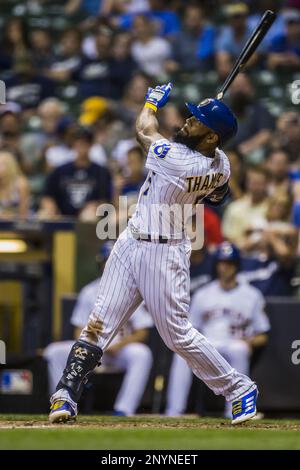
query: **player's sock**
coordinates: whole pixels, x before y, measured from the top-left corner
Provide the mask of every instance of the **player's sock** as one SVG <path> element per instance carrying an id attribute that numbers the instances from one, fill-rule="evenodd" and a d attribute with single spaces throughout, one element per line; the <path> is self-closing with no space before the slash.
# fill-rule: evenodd
<path id="1" fill-rule="evenodd" d="M 69 354 L 66 366 L 64 370 L 63 375 L 56 388 L 56 391 L 63 389 L 67 390 L 72 400 L 77 403 L 79 401 L 84 385 L 86 384 L 91 373 L 98 364 L 99 366 L 103 352 L 99 347 L 82 340 L 78 340 L 74 344 Z"/>

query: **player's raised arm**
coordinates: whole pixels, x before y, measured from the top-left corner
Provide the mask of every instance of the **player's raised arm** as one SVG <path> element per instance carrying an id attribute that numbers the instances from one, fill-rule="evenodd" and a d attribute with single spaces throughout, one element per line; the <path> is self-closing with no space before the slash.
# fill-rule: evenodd
<path id="1" fill-rule="evenodd" d="M 172 88 L 172 84 L 168 83 L 167 85 L 157 86 L 153 89 L 154 88 L 149 88 L 146 96 L 146 100 L 145 105 L 137 119 L 136 124 L 136 137 L 138 141 L 141 145 L 147 154 L 151 144 L 156 141 L 163 138 L 158 131 L 158 121 L 156 117 L 156 113 L 158 109 L 164 106 L 168 101 L 170 92 Z"/>

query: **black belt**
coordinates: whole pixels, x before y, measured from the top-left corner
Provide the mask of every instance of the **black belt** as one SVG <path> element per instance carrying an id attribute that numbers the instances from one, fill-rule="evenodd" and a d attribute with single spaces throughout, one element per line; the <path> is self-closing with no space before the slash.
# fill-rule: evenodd
<path id="1" fill-rule="evenodd" d="M 169 241 L 168 238 L 166 238 L 160 235 L 158 238 L 152 238 L 150 234 L 148 235 L 144 235 L 137 238 L 136 239 L 140 241 L 155 242 L 166 244 Z"/>

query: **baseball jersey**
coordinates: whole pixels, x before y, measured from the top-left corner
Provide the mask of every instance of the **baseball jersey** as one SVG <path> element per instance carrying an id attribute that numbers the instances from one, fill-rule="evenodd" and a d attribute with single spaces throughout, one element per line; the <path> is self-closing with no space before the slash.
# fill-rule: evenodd
<path id="1" fill-rule="evenodd" d="M 228 158 L 222 150 L 216 148 L 214 158 L 209 158 L 196 151 L 191 150 L 187 146 L 169 141 L 163 138 L 155 142 L 151 145 L 147 156 L 146 167 L 149 171 L 146 179 L 140 191 L 136 210 L 130 222 L 131 228 L 141 234 L 149 234 L 154 238 L 162 236 L 172 239 L 181 239 L 185 234 L 185 224 L 195 210 L 195 205 L 200 202 L 218 187 L 224 184 L 230 177 L 230 166 Z"/>
<path id="2" fill-rule="evenodd" d="M 76 327 L 82 328 L 87 324 L 90 313 L 94 306 L 98 292 L 99 286 L 99 279 L 96 280 L 88 284 L 80 291 L 71 319 L 71 324 Z M 146 309 L 144 303 L 142 303 L 133 314 L 124 326 L 114 338 L 111 344 L 114 344 L 121 340 L 124 336 L 128 335 L 139 329 L 151 328 L 153 325 L 152 317 Z"/>
<path id="3" fill-rule="evenodd" d="M 223 290 L 220 284 L 217 280 L 210 283 L 196 292 L 191 303 L 191 316 L 190 320 L 194 327 L 203 333 L 211 342 L 225 342 L 234 339 L 241 339 L 245 337 L 249 338 L 262 333 L 267 332 L 270 328 L 270 324 L 268 318 L 264 312 L 265 301 L 261 293 L 256 288 L 245 283 L 239 284 L 234 288 L 230 290 Z"/>

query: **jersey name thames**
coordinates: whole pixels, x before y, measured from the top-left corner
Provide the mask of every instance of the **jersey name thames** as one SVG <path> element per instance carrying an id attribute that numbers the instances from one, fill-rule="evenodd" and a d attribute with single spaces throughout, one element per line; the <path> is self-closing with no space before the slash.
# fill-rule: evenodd
<path id="1" fill-rule="evenodd" d="M 217 173 L 213 174 L 204 176 L 194 176 L 186 177 L 187 185 L 187 191 L 188 193 L 193 192 L 205 191 L 209 190 L 214 189 L 219 185 L 219 183 L 224 175 L 222 174 L 224 173 Z"/>

